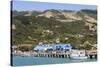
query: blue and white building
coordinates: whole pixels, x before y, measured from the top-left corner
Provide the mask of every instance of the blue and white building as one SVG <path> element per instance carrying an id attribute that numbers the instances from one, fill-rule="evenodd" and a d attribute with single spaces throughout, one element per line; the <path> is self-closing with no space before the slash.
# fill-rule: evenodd
<path id="1" fill-rule="evenodd" d="M 44 44 L 42 45 L 38 45 L 32 50 L 37 51 L 41 51 L 39 52 L 49 50 L 53 50 L 52 46 L 51 46 L 48 44 Z"/>
<path id="2" fill-rule="evenodd" d="M 67 51 L 71 51 L 72 47 L 70 44 L 54 44 L 53 47 L 54 50 Z"/>
<path id="3" fill-rule="evenodd" d="M 32 50 L 37 51 L 41 51 L 39 52 L 46 51 L 71 51 L 72 47 L 70 44 L 44 44 L 42 45 L 38 45 Z"/>

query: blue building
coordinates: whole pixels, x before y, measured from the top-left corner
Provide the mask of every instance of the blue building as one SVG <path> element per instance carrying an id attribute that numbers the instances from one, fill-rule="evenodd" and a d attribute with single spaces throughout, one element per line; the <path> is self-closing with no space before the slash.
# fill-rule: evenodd
<path id="1" fill-rule="evenodd" d="M 37 51 L 44 51 L 49 50 L 53 50 L 52 46 L 48 44 L 44 44 L 42 45 L 38 45 L 32 50 Z"/>
<path id="2" fill-rule="evenodd" d="M 70 44 L 44 44 L 42 45 L 38 45 L 32 50 L 37 51 L 41 51 L 39 52 L 46 51 L 71 51 L 72 47 Z"/>
<path id="3" fill-rule="evenodd" d="M 53 45 L 53 47 L 54 50 L 67 51 L 71 51 L 72 47 L 70 44 L 57 44 Z"/>

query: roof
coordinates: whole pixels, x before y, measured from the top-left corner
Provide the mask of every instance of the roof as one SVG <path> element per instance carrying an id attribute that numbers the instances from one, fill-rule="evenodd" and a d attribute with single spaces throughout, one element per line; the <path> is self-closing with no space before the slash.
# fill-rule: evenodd
<path id="1" fill-rule="evenodd" d="M 69 44 L 54 44 L 54 46 L 58 46 L 65 47 L 71 47 L 71 45 Z"/>
<path id="2" fill-rule="evenodd" d="M 42 45 L 39 45 L 34 48 L 34 50 L 41 50 L 48 49 L 52 49 L 52 46 L 50 46 L 46 44 Z"/>
<path id="3" fill-rule="evenodd" d="M 97 50 L 86 50 L 87 53 L 97 53 Z"/>
<path id="4" fill-rule="evenodd" d="M 56 44 L 52 47 L 57 48 L 59 48 L 68 49 L 73 47 L 69 44 Z"/>
<path id="5" fill-rule="evenodd" d="M 33 49 L 36 50 L 40 50 L 49 49 L 53 49 L 60 48 L 67 49 L 72 48 L 70 44 L 44 44 L 42 45 L 38 45 Z"/>

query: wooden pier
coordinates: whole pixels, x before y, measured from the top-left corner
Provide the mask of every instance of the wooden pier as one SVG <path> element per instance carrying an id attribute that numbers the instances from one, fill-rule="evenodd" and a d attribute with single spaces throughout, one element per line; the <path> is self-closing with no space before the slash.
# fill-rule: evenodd
<path id="1" fill-rule="evenodd" d="M 87 50 L 86 53 L 86 57 L 87 55 L 89 59 L 97 59 L 97 50 Z"/>
<path id="2" fill-rule="evenodd" d="M 70 58 L 71 53 L 69 52 L 65 53 L 38 53 L 34 54 L 34 57 L 45 57 L 58 58 Z M 86 56 L 90 59 L 97 59 L 97 53 L 87 53 Z"/>
<path id="3" fill-rule="evenodd" d="M 53 58 L 70 58 L 71 52 L 26 52 L 16 51 L 11 53 L 14 55 L 16 55 L 20 56 L 18 55 L 23 56 L 27 56 L 40 57 L 46 57 L 50 58 L 48 57 Z M 97 59 L 97 52 L 95 51 L 86 51 L 86 56 L 90 59 Z"/>
<path id="4" fill-rule="evenodd" d="M 37 57 L 45 57 L 58 58 L 70 58 L 70 52 L 66 53 L 38 53 L 33 56 Z"/>
<path id="5" fill-rule="evenodd" d="M 97 59 L 97 52 L 89 52 L 85 55 L 88 56 L 89 59 Z"/>

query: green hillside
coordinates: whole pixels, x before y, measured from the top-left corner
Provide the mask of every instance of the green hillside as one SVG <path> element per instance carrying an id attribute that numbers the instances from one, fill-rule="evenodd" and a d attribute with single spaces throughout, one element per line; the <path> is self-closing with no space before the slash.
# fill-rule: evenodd
<path id="1" fill-rule="evenodd" d="M 90 31 L 88 27 L 89 26 L 85 26 L 85 20 L 76 20 L 69 22 L 65 21 L 67 22 L 61 22 L 56 20 L 55 17 L 53 17 L 47 18 L 43 16 L 39 17 L 36 17 L 40 14 L 42 14 L 41 12 L 37 12 L 35 11 L 31 12 L 31 15 L 30 16 L 26 16 L 24 15 L 28 13 L 28 11 L 24 12 L 22 11 L 18 12 L 20 11 L 12 11 L 12 25 L 16 25 L 15 26 L 16 29 L 12 29 L 12 44 L 18 45 L 23 44 L 31 44 L 36 45 L 40 42 L 43 41 L 41 42 L 48 43 L 56 43 L 56 40 L 59 39 L 60 43 L 69 43 L 74 47 L 72 48 L 88 49 L 92 49 L 93 45 L 97 43 L 97 32 L 95 31 Z M 95 14 L 95 16 L 92 18 L 96 18 L 96 13 L 91 11 L 89 11 L 81 10 L 86 13 L 90 12 L 89 13 L 89 15 L 93 16 L 92 12 L 93 13 Z M 60 19 L 64 19 L 65 17 L 62 15 L 60 15 Z M 88 42 L 88 43 L 85 42 L 89 41 Z M 91 46 L 88 45 L 92 44 L 91 45 Z M 45 11 L 44 12 L 45 14 Z"/>

